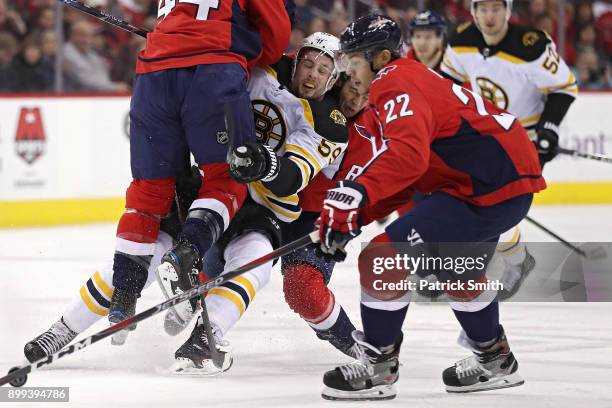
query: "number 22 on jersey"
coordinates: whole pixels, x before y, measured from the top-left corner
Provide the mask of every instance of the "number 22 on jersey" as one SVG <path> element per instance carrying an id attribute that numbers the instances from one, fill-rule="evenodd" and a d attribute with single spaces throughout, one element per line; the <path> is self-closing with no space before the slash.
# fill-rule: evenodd
<path id="1" fill-rule="evenodd" d="M 221 0 L 159 0 L 158 11 L 158 18 L 164 18 L 169 15 L 178 3 L 182 3 L 193 4 L 197 6 L 196 20 L 207 20 L 209 16 L 210 10 L 218 10 L 220 5 Z"/>

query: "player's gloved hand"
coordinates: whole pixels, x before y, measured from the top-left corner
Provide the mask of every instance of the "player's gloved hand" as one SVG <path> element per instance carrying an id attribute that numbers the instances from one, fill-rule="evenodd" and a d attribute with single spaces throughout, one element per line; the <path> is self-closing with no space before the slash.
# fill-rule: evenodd
<path id="1" fill-rule="evenodd" d="M 554 124 L 550 122 L 546 122 L 539 126 L 536 131 L 537 135 L 536 145 L 541 164 L 542 165 L 552 160 L 557 155 L 558 139 L 559 141 L 558 131 L 558 127 Z"/>
<path id="2" fill-rule="evenodd" d="M 336 187 L 327 191 L 326 197 L 323 203 L 323 208 L 319 220 L 320 248 L 322 252 L 333 256 L 339 249 L 343 249 L 348 241 L 360 234 L 361 220 L 359 214 L 359 210 L 364 207 L 367 201 L 367 193 L 364 187 L 354 181 L 345 180 L 338 182 Z"/>
<path id="3" fill-rule="evenodd" d="M 247 143 L 247 144 L 234 148 L 228 157 L 229 171 L 232 178 L 243 183 L 247 183 L 259 180 L 267 181 L 271 181 L 277 176 L 280 169 L 280 163 L 274 150 L 266 144 L 256 143 Z"/>

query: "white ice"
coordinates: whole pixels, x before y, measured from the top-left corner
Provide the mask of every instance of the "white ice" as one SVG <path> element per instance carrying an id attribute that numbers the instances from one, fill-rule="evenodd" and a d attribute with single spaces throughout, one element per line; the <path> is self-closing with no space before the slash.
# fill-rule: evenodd
<path id="1" fill-rule="evenodd" d="M 185 339 L 187 333 L 171 339 L 163 333 L 161 315 L 142 322 L 123 347 L 110 346 L 110 341 L 104 340 L 29 375 L 28 386 L 70 386 L 70 403 L 56 406 L 113 408 L 124 407 L 185 407 L 352 406 L 455 407 L 513 408 L 612 407 L 612 303 L 518 303 L 502 305 L 501 317 L 526 384 L 516 388 L 466 395 L 446 394 L 441 379 L 442 369 L 469 354 L 455 343 L 459 327 L 447 305 L 411 305 L 404 327 L 405 338 L 401 358 L 402 364 L 397 399 L 388 402 L 338 403 L 323 401 L 320 396 L 323 372 L 348 360 L 316 337 L 306 324 L 290 311 L 283 300 L 280 275 L 276 273 L 268 287 L 258 295 L 243 319 L 228 336 L 235 354 L 234 367 L 222 376 L 211 378 L 189 378 L 164 375 L 160 371 L 172 364 L 174 351 Z M 0 370 L 4 372 L 23 361 L 22 346 L 58 319 L 67 303 L 100 263 L 113 255 L 115 225 L 100 225 L 37 229 L 0 230 Z M 612 241 L 612 207 L 535 207 L 530 214 L 571 241 Z M 347 310 L 352 319 L 359 323 L 358 305 L 359 293 L 355 260 L 358 244 L 377 232 L 371 228 L 351 245 L 349 260 L 336 268 L 331 284 L 337 299 Z M 143 294 L 138 306 L 140 311 L 163 300 L 160 291 L 154 286 Z M 523 235 L 527 241 L 551 241 L 550 237 L 524 222 Z M 89 335 L 106 327 L 106 321 L 101 321 L 84 334 Z"/>

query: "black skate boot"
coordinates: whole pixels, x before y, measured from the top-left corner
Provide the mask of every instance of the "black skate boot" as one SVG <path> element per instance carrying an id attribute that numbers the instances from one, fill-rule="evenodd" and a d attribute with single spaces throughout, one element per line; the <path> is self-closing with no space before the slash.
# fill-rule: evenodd
<path id="1" fill-rule="evenodd" d="M 233 358 L 228 349 L 229 343 L 220 337 L 217 330 L 213 327 L 213 334 L 215 339 L 215 343 L 217 348 L 223 356 L 223 361 L 220 368 L 214 365 L 208 339 L 201 317 L 198 317 L 196 324 L 190 336 L 187 340 L 175 353 L 175 362 L 171 368 L 171 372 L 175 374 L 200 375 L 214 375 L 229 370 L 233 362 Z"/>
<path id="2" fill-rule="evenodd" d="M 504 270 L 502 277 L 500 280 L 504 289 L 498 292 L 498 300 L 506 300 L 514 296 L 522 284 L 524 280 L 534 268 L 536 263 L 535 259 L 528 251 L 525 247 L 526 256 L 522 263 L 515 265 L 506 264 Z"/>
<path id="3" fill-rule="evenodd" d="M 113 325 L 121 322 L 133 316 L 135 313 L 137 298 L 140 296 L 115 287 L 111 301 L 108 318 L 109 322 Z M 111 336 L 111 344 L 116 345 L 123 345 L 125 342 L 130 331 L 134 331 L 136 327 L 135 323 Z"/>
<path id="4" fill-rule="evenodd" d="M 469 343 L 473 351 L 473 355 L 457 362 L 454 366 L 445 369 L 442 376 L 446 387 L 446 391 L 452 393 L 465 393 L 498 389 L 519 386 L 525 382 L 517 372 L 519 364 L 510 350 L 506 337 L 502 328 L 502 333 L 494 345 L 482 348 Z"/>
<path id="5" fill-rule="evenodd" d="M 186 241 L 178 241 L 175 246 L 164 255 L 161 260 L 161 264 L 158 268 L 156 274 L 157 280 L 166 298 L 170 298 L 189 290 L 199 283 L 199 273 L 202 268 L 202 259 L 196 247 L 192 244 Z M 193 298 L 187 302 L 183 302 L 173 307 L 175 314 L 174 318 L 184 326 L 188 324 L 197 312 L 199 307 L 197 298 Z"/>
<path id="6" fill-rule="evenodd" d="M 63 318 L 53 324 L 49 329 L 26 344 L 24 348 L 24 353 L 27 360 L 32 363 L 48 356 L 54 354 L 70 343 L 77 335 L 77 333 L 73 331 L 64 323 Z"/>
<path id="7" fill-rule="evenodd" d="M 397 393 L 394 384 L 399 379 L 399 363 L 398 359 L 402 336 L 390 350 L 384 352 L 365 342 L 363 333 L 359 331 L 353 331 L 353 337 L 357 345 L 356 350 L 359 357 L 354 362 L 338 367 L 324 374 L 323 381 L 326 386 L 322 393 L 322 398 L 330 400 L 351 400 L 355 401 L 368 400 L 386 400 L 395 398 Z"/>

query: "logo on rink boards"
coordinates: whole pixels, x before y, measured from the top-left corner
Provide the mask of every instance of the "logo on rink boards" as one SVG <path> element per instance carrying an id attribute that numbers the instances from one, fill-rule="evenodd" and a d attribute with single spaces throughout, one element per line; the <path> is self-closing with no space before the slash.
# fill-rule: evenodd
<path id="1" fill-rule="evenodd" d="M 22 107 L 20 111 L 15 139 L 15 151 L 27 164 L 31 165 L 45 153 L 46 143 L 46 137 L 41 112 L 39 107 L 30 108 L 28 107 Z"/>

